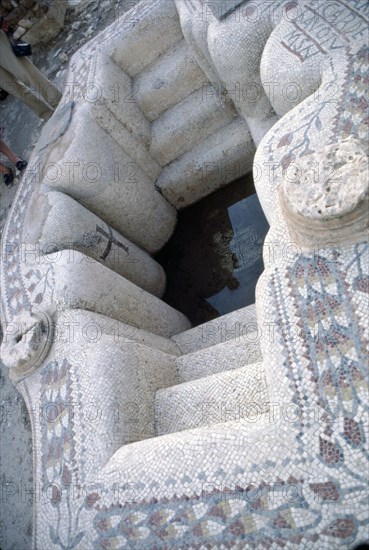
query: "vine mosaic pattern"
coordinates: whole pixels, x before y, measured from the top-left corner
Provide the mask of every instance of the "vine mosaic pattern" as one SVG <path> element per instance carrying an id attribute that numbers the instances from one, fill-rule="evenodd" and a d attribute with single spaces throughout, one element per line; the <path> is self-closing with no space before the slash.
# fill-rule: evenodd
<path id="1" fill-rule="evenodd" d="M 83 404 L 91 402 L 90 387 L 84 387 L 80 373 L 88 367 L 71 354 L 56 354 L 38 371 L 18 384 L 32 415 L 36 482 L 41 484 L 42 498 L 35 503 L 35 548 L 86 549 L 148 548 L 153 549 L 182 548 L 346 548 L 369 539 L 369 521 L 367 511 L 369 456 L 368 449 L 368 377 L 369 243 L 362 242 L 339 249 L 333 247 L 318 253 L 295 254 L 286 261 L 267 266 L 257 290 L 258 311 L 275 327 L 274 338 L 262 345 L 271 401 L 288 402 L 293 420 L 279 419 L 252 433 L 242 420 L 141 441 L 115 450 L 107 464 L 96 472 L 94 460 L 98 453 L 83 414 Z M 301 3 L 303 18 L 292 23 L 281 44 L 285 51 L 301 61 L 324 55 L 326 82 L 337 82 L 341 97 L 337 103 L 309 97 L 285 115 L 264 139 L 260 147 L 266 161 L 278 161 L 283 167 L 323 145 L 354 135 L 362 139 L 367 138 L 367 101 L 365 90 L 368 82 L 369 48 L 361 43 L 369 9 L 363 1 L 334 1 L 338 13 L 332 24 L 323 17 L 320 2 Z M 12 209 L 4 235 L 2 273 L 4 322 L 9 322 L 18 314 L 54 301 L 55 268 L 23 242 L 23 226 L 30 198 L 38 184 L 39 171 L 50 150 L 39 148 L 30 164 Z M 119 21 L 94 42 L 90 49 L 81 52 L 72 60 L 71 73 L 81 82 L 94 72 L 93 50 L 121 32 Z M 275 182 L 271 182 L 265 204 L 269 207 L 276 201 Z M 102 373 L 99 385 L 107 403 L 111 397 Z M 66 94 L 59 109 L 68 108 L 70 98 Z M 136 7 L 132 15 L 139 18 L 140 10 Z M 352 31 L 346 31 L 349 20 L 353 23 Z M 312 18 L 319 17 L 318 25 L 312 25 Z M 39 406 L 42 411 L 41 421 L 37 421 Z"/>

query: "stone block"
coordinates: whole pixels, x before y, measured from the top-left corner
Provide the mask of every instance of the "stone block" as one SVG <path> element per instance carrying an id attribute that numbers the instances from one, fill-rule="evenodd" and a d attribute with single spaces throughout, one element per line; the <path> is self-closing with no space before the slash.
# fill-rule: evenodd
<path id="1" fill-rule="evenodd" d="M 109 326 L 109 320 L 93 313 L 80 311 L 66 313 L 59 316 L 56 326 L 59 337 L 55 347 L 55 357 L 57 361 L 65 361 L 78 366 L 78 383 L 89 386 L 90 407 L 86 403 L 74 404 L 76 416 L 80 410 L 86 419 L 90 417 L 86 424 L 88 438 L 91 443 L 95 442 L 96 452 L 94 459 L 94 466 L 100 469 L 120 446 L 155 436 L 154 421 L 154 400 L 156 390 L 177 382 L 173 356 L 123 335 L 122 328 L 119 323 L 111 324 L 112 331 Z M 103 434 L 110 436 L 103 447 L 99 444 Z M 74 339 L 70 337 L 70 326 L 73 326 Z M 107 375 L 101 378 L 102 371 Z"/>
<path id="2" fill-rule="evenodd" d="M 33 45 L 40 43 L 46 43 L 59 34 L 59 32 L 63 29 L 66 10 L 68 5 L 66 0 L 59 0 L 53 3 L 44 17 L 39 21 L 25 34 L 24 39 L 27 42 Z"/>
<path id="3" fill-rule="evenodd" d="M 227 341 L 218 343 L 206 348 L 179 357 L 176 362 L 180 382 L 189 382 L 204 377 L 230 370 L 238 369 L 246 365 L 262 361 L 262 357 L 260 347 L 260 339 L 256 330 L 254 332 L 243 334 Z"/>
<path id="4" fill-rule="evenodd" d="M 208 322 L 202 325 L 200 325 L 180 334 L 173 336 L 172 339 L 182 352 L 184 354 L 192 353 L 232 339 L 237 339 L 238 341 L 247 334 L 258 330 L 255 304 L 245 307 Z"/>
<path id="5" fill-rule="evenodd" d="M 208 84 L 193 93 L 179 103 L 167 110 L 157 119 L 152 123 L 152 143 L 150 149 L 151 154 L 163 166 L 190 150 L 197 144 L 234 119 L 236 113 L 220 99 L 212 85 Z"/>
<path id="6" fill-rule="evenodd" d="M 75 110 L 70 124 L 67 130 L 54 145 L 46 163 L 44 182 L 74 198 L 134 243 L 151 253 L 158 250 L 169 238 L 173 230 L 176 219 L 175 209 L 155 190 L 154 183 L 129 155 L 90 116 L 90 107 L 87 103 Z M 70 177 L 70 162 L 74 163 L 74 179 Z M 47 175 L 47 164 L 57 167 L 57 172 L 50 170 Z M 50 131 L 54 131 L 55 121 L 50 121 Z M 44 131 L 46 136 L 47 129 L 45 126 Z"/>
<path id="7" fill-rule="evenodd" d="M 120 33 L 114 33 L 109 41 L 109 54 L 118 65 L 131 76 L 133 77 L 146 68 L 181 38 L 182 34 L 177 11 L 173 0 L 145 0 L 123 15 L 119 23 Z M 165 32 L 157 32 L 161 28 L 165 28 Z"/>
<path id="8" fill-rule="evenodd" d="M 43 254 L 54 252 L 65 249 L 78 251 L 84 254 L 89 258 L 93 259 L 124 277 L 146 291 L 158 296 L 161 296 L 165 288 L 165 274 L 161 266 L 154 261 L 149 255 L 110 227 L 98 217 L 68 196 L 57 192 L 50 192 L 33 198 L 26 221 L 29 242 L 38 243 Z"/>
<path id="9" fill-rule="evenodd" d="M 176 104 L 206 83 L 207 79 L 192 55 L 184 39 L 178 43 L 166 53 L 161 56 L 148 68 L 137 76 L 134 81 L 134 91 L 141 109 L 147 118 L 151 121 L 155 120 L 159 115 L 169 108 Z"/>
<path id="10" fill-rule="evenodd" d="M 52 265 L 55 276 L 55 291 L 53 295 L 53 301 L 57 303 L 60 310 L 71 309 L 84 309 L 96 312 L 148 332 L 167 338 L 190 328 L 190 323 L 185 316 L 160 300 L 94 260 L 86 260 L 86 256 L 75 250 L 71 256 L 70 251 L 62 251 L 45 256 L 43 262 L 46 267 Z"/>
<path id="11" fill-rule="evenodd" d="M 257 363 L 233 370 L 222 372 L 193 381 L 158 390 L 155 397 L 155 409 L 156 431 L 157 436 L 208 426 L 223 422 L 249 420 L 251 425 L 264 414 L 268 412 L 268 396 L 262 363 Z"/>
<path id="12" fill-rule="evenodd" d="M 183 208 L 197 201 L 245 174 L 251 172 L 255 148 L 252 138 L 247 125 L 242 118 L 237 118 L 231 124 L 227 125 L 201 142 L 191 150 L 164 168 L 156 184 L 158 188 L 166 199 L 178 209 Z"/>

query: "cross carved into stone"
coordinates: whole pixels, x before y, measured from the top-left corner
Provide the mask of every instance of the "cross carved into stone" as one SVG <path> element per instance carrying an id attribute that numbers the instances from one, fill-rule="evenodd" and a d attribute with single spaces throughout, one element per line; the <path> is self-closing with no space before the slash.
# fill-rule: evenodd
<path id="1" fill-rule="evenodd" d="M 129 253 L 129 249 L 114 237 L 113 234 L 112 228 L 108 225 L 109 232 L 107 232 L 103 229 L 97 225 L 96 227 L 96 231 L 102 235 L 108 240 L 106 248 L 104 252 L 100 258 L 105 261 L 111 251 L 112 247 L 112 244 L 114 244 L 120 248 L 122 248 L 125 252 Z"/>

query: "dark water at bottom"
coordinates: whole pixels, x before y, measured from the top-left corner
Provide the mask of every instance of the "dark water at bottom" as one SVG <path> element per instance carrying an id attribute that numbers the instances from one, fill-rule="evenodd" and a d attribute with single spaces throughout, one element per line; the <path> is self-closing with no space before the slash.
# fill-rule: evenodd
<path id="1" fill-rule="evenodd" d="M 240 179 L 196 204 L 187 208 L 179 213 L 177 227 L 171 239 L 160 253 L 156 256 L 156 260 L 162 265 L 167 275 L 167 289 L 163 299 L 170 305 L 184 313 L 195 326 L 255 302 L 255 287 L 258 279 L 263 270 L 262 246 L 269 227 L 254 189 L 252 175 Z"/>

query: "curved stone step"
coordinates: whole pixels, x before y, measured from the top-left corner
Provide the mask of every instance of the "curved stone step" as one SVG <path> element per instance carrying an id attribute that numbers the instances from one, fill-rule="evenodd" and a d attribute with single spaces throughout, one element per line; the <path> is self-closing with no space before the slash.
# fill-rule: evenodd
<path id="1" fill-rule="evenodd" d="M 155 432 L 157 436 L 229 421 L 248 419 L 250 422 L 258 420 L 262 414 L 268 412 L 268 393 L 262 363 L 255 363 L 230 371 L 224 372 L 175 386 L 157 390 L 155 398 Z"/>
<path id="2" fill-rule="evenodd" d="M 38 243 L 40 254 L 48 254 L 64 250 L 78 251 L 114 271 L 144 290 L 156 296 L 162 296 L 165 288 L 166 277 L 163 269 L 151 256 L 108 225 L 100 218 L 85 208 L 75 200 L 63 193 L 51 191 L 42 195 L 33 196 L 29 212 L 37 212 L 38 216 L 33 216 L 27 228 L 27 234 L 30 243 Z"/>
<path id="3" fill-rule="evenodd" d="M 252 332 L 233 339 L 177 358 L 176 363 L 179 375 L 179 380 L 183 382 L 187 382 L 217 373 L 237 369 L 262 360 L 262 356 L 260 348 L 260 338 L 258 332 Z"/>
<path id="4" fill-rule="evenodd" d="M 191 150 L 194 146 L 226 124 L 232 122 L 236 115 L 235 111 L 227 104 L 222 101 L 213 86 L 210 84 L 195 91 L 176 105 L 166 111 L 152 123 L 152 138 L 150 150 L 152 156 L 163 166 L 169 163 L 186 152 Z"/>
<path id="5" fill-rule="evenodd" d="M 255 146 L 247 125 L 245 121 L 239 117 L 202 141 L 191 150 L 180 157 L 164 168 L 156 183 L 156 187 L 170 203 L 179 210 L 194 203 L 238 178 L 252 171 L 253 158 L 255 153 Z"/>
<path id="6" fill-rule="evenodd" d="M 142 329 L 124 322 L 116 320 L 101 314 L 95 312 L 79 309 L 68 309 L 63 311 L 57 316 L 58 326 L 58 342 L 63 343 L 78 341 L 82 342 L 86 340 L 97 343 L 103 334 L 112 338 L 114 343 L 119 343 L 119 341 L 131 341 L 171 356 L 178 357 L 180 353 L 177 347 L 170 339 Z M 177 383 L 177 377 L 173 383 Z"/>
<path id="7" fill-rule="evenodd" d="M 149 121 L 153 121 L 163 112 L 179 102 L 196 90 L 207 83 L 207 78 L 194 59 L 189 48 L 184 40 L 182 40 L 161 56 L 149 67 L 135 78 L 133 85 L 133 91 L 142 111 Z"/>
<path id="8" fill-rule="evenodd" d="M 92 106 L 105 106 L 133 136 L 140 141 L 148 148 L 151 141 L 151 126 L 149 122 L 145 117 L 140 109 L 134 94 L 133 79 L 125 72 L 109 57 L 104 49 L 97 49 L 93 58 L 90 63 L 88 78 L 81 100 L 88 103 Z"/>
<path id="9" fill-rule="evenodd" d="M 104 465 L 113 451 L 124 445 L 155 436 L 155 424 L 154 419 L 155 395 L 157 390 L 177 382 L 177 377 L 173 355 L 148 344 L 145 334 L 134 334 L 134 328 L 130 327 L 132 332 L 125 335 L 126 328 L 111 320 L 90 312 L 81 311 L 62 314 L 57 318 L 55 327 L 58 335 L 54 346 L 55 360 L 71 371 L 78 364 L 75 385 L 79 388 L 85 388 L 87 399 L 66 404 L 74 410 L 74 427 L 78 431 L 83 423 L 85 438 L 93 442 L 95 451 L 89 461 L 98 468 Z M 114 434 L 114 448 L 108 448 L 105 441 Z M 123 429 L 117 433 L 118 425 Z M 102 380 L 101 371 L 106 375 Z"/>
<path id="10" fill-rule="evenodd" d="M 43 303 L 45 307 L 51 302 L 55 302 L 60 310 L 71 309 L 83 309 L 95 312 L 169 339 L 174 333 L 190 328 L 190 323 L 184 315 L 171 307 L 158 298 L 138 287 L 126 279 L 92 259 L 85 256 L 77 251 L 63 250 L 56 253 L 43 256 L 38 264 L 39 269 L 45 271 L 45 278 L 51 270 L 55 281 L 55 287 L 52 292 L 48 288 L 44 290 Z"/>
<path id="11" fill-rule="evenodd" d="M 155 252 L 163 246 L 170 237 L 175 225 L 176 211 L 154 188 L 154 180 L 147 175 L 127 152 L 123 150 L 113 138 L 107 134 L 91 116 L 91 106 L 86 103 L 74 109 L 66 131 L 57 138 L 43 169 L 43 182 L 55 189 L 64 192 L 82 204 L 134 243 L 150 253 Z M 46 141 L 48 137 L 45 125 L 43 132 Z M 51 125 L 48 131 L 52 131 Z"/>
<path id="12" fill-rule="evenodd" d="M 173 0 L 144 0 L 121 17 L 118 26 L 115 22 L 111 27 L 112 32 L 108 34 L 107 46 L 114 61 L 131 76 L 135 76 L 175 43 L 183 37 L 178 14 Z M 165 27 L 165 33 L 157 31 Z"/>
<path id="13" fill-rule="evenodd" d="M 116 117 L 110 110 L 102 106 L 94 105 L 91 108 L 92 117 L 97 121 L 99 125 L 132 159 L 141 170 L 151 179 L 155 180 L 159 177 L 162 168 L 154 159 L 151 155 L 147 147 L 124 125 Z"/>
<path id="14" fill-rule="evenodd" d="M 256 309 L 255 303 L 227 314 L 181 333 L 174 335 L 172 339 L 182 352 L 183 354 L 187 354 L 195 352 L 235 338 L 239 338 L 248 333 L 254 332 L 261 329 L 257 326 Z"/>

